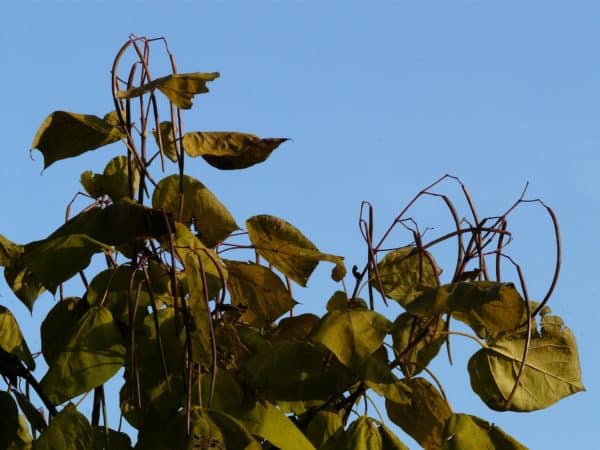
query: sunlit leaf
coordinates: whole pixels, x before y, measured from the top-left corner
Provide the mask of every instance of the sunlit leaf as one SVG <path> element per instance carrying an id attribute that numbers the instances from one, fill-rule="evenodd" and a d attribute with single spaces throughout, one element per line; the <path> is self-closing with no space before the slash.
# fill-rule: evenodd
<path id="1" fill-rule="evenodd" d="M 386 360 L 382 360 L 378 355 L 381 350 L 381 348 L 376 354 L 366 357 L 358 367 L 354 369 L 354 372 L 364 384 L 378 394 L 395 403 L 405 404 L 410 401 L 411 390 L 405 382 L 397 378 L 392 372 L 388 365 Z"/>
<path id="2" fill-rule="evenodd" d="M 64 350 L 59 353 L 40 383 L 49 400 L 57 405 L 102 384 L 112 377 L 123 365 L 125 361 L 125 347 L 120 333 L 109 310 L 104 307 L 91 307 L 79 320 Z"/>
<path id="3" fill-rule="evenodd" d="M 496 426 L 485 421 L 477 417 L 465 414 L 453 414 L 447 419 L 444 430 L 444 441 L 443 450 L 477 450 L 486 449 L 509 450 L 526 450 L 526 447 L 519 443 L 513 438 Z"/>
<path id="4" fill-rule="evenodd" d="M 5 267 L 15 263 L 21 255 L 22 251 L 22 247 L 12 242 L 6 238 L 2 235 L 0 235 L 0 266 Z"/>
<path id="5" fill-rule="evenodd" d="M 236 261 L 226 260 L 225 262 L 229 275 L 227 282 L 228 290 L 231 296 L 232 304 L 244 309 L 241 320 L 253 326 L 262 327 L 269 325 L 286 312 L 293 308 L 296 303 L 292 298 L 286 286 L 278 276 L 266 267 L 253 263 L 244 263 Z"/>
<path id="6" fill-rule="evenodd" d="M 452 412 L 447 402 L 440 394 L 437 389 L 423 378 L 406 379 L 406 383 L 412 390 L 409 404 L 399 404 L 386 400 L 386 408 L 389 418 L 411 436 L 422 446 L 429 449 L 439 449 L 442 445 L 442 434 L 446 420 L 451 416 Z"/>
<path id="7" fill-rule="evenodd" d="M 70 403 L 55 416 L 48 427 L 33 444 L 32 450 L 54 450 L 58 449 L 79 450 L 90 450 L 92 447 L 92 430 L 87 420 L 83 415 L 79 413 L 74 405 Z"/>
<path id="8" fill-rule="evenodd" d="M 307 426 L 305 434 L 308 439 L 312 442 L 316 449 L 320 449 L 338 430 L 343 429 L 343 425 L 341 416 L 335 412 L 323 410 L 318 410 Z"/>
<path id="9" fill-rule="evenodd" d="M 177 161 L 177 148 L 174 141 L 173 124 L 169 121 L 165 121 L 160 123 L 159 127 L 160 137 L 162 144 L 162 150 L 165 156 L 167 156 L 173 162 Z M 159 147 L 159 136 L 155 129 L 152 132 L 156 143 Z M 177 136 L 177 132 L 175 129 L 175 136 Z"/>
<path id="10" fill-rule="evenodd" d="M 390 327 L 389 321 L 383 316 L 373 311 L 361 308 L 344 311 L 335 310 L 325 315 L 313 331 L 310 339 L 327 347 L 338 359 L 342 363 L 348 367 L 360 365 L 363 359 L 367 357 L 381 346 L 384 338 Z"/>
<path id="11" fill-rule="evenodd" d="M 380 423 L 379 431 L 382 439 L 382 450 L 409 450 L 407 446 L 403 444 L 393 432 L 384 424 Z"/>
<path id="12" fill-rule="evenodd" d="M 17 322 L 14 316 L 8 309 L 3 306 L 0 306 L 0 348 L 6 352 L 15 356 L 21 361 L 23 361 L 30 370 L 35 370 L 35 363 Z"/>
<path id="13" fill-rule="evenodd" d="M 178 107 L 183 109 L 187 109 L 191 108 L 194 95 L 209 92 L 206 83 L 212 81 L 218 77 L 220 73 L 198 73 L 174 74 L 156 79 L 139 87 L 133 88 L 126 91 L 119 91 L 117 94 L 119 98 L 135 98 L 147 93 L 155 89 L 159 89 L 170 101 Z"/>
<path id="14" fill-rule="evenodd" d="M 0 448 L 5 449 L 16 439 L 19 425 L 17 404 L 9 393 L 4 391 L 0 391 Z"/>
<path id="15" fill-rule="evenodd" d="M 176 220 L 189 226 L 193 222 L 199 237 L 206 246 L 213 247 L 228 236 L 235 230 L 239 228 L 233 217 L 225 207 L 216 197 L 213 193 L 200 182 L 185 174 L 180 187 L 180 177 L 176 175 L 171 175 L 160 181 L 153 194 L 152 203 L 154 207 L 171 213 Z M 182 186 L 183 197 L 181 199 L 180 190 Z"/>
<path id="16" fill-rule="evenodd" d="M 501 338 L 474 354 L 469 361 L 468 367 L 472 388 L 490 408 L 497 410 L 528 411 L 543 409 L 569 395 L 585 390 L 581 380 L 581 373 L 576 342 L 572 333 L 557 316 L 544 316 L 541 321 L 542 325 L 541 334 L 533 333 L 523 371 L 519 384 L 510 402 L 506 404 L 508 398 L 513 389 L 523 356 L 526 340 L 523 334 Z"/>
<path id="17" fill-rule="evenodd" d="M 267 440 L 281 450 L 315 450 L 315 448 L 305 436 L 285 414 L 272 404 L 267 402 L 256 402 L 254 406 L 237 417 L 251 433 Z"/>
<path id="18" fill-rule="evenodd" d="M 282 138 L 269 138 L 263 139 L 251 134 L 235 132 L 194 132 L 184 134 L 182 144 L 187 154 L 193 157 L 202 156 L 210 165 L 223 170 L 243 169 L 265 161 L 276 148 L 288 139 Z"/>
<path id="19" fill-rule="evenodd" d="M 63 111 L 55 111 L 48 116 L 40 126 L 33 140 L 31 148 L 40 150 L 44 157 L 44 169 L 56 161 L 63 159 L 77 156 L 87 151 L 92 150 L 117 141 L 124 136 L 119 128 L 96 116 L 72 113 Z"/>
<path id="20" fill-rule="evenodd" d="M 81 184 L 89 195 L 96 198 L 107 194 L 114 202 L 124 197 L 129 197 L 129 172 L 127 158 L 124 156 L 117 156 L 109 161 L 102 174 L 94 174 L 90 171 L 84 172 L 81 176 Z M 133 170 L 132 188 L 134 193 L 138 191 L 140 178 L 138 170 Z M 132 163 L 134 167 L 136 163 Z"/>
<path id="21" fill-rule="evenodd" d="M 440 333 L 444 330 L 445 321 L 440 318 L 414 316 L 408 313 L 403 313 L 396 318 L 393 325 L 391 334 L 393 339 L 393 347 L 396 354 L 404 356 L 401 365 L 401 369 L 406 376 L 413 376 L 421 372 L 438 353 L 446 337 Z M 423 336 L 415 346 L 414 341 L 421 336 Z M 409 345 L 412 345 L 407 355 L 405 352 L 409 349 Z"/>
<path id="22" fill-rule="evenodd" d="M 342 257 L 321 253 L 313 243 L 309 240 L 295 227 L 282 219 L 267 215 L 258 215 L 250 218 L 246 221 L 246 225 L 249 237 L 257 252 L 276 268 L 284 274 L 304 287 L 319 261 L 327 261 L 336 264 L 331 277 L 336 281 L 341 280 L 345 274 L 345 270 Z"/>
<path id="23" fill-rule="evenodd" d="M 373 273 L 369 281 L 372 286 L 386 296 L 395 300 L 405 307 L 416 298 L 431 288 L 436 288 L 438 284 L 437 277 L 440 271 L 431 255 L 425 251 L 419 252 L 415 247 L 403 247 L 387 253 L 377 265 L 379 278 Z"/>

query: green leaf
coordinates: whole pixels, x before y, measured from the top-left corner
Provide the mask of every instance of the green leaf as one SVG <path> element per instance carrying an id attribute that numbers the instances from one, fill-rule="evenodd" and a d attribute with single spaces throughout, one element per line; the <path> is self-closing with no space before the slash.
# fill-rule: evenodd
<path id="1" fill-rule="evenodd" d="M 400 404 L 386 400 L 386 408 L 389 418 L 411 436 L 422 446 L 429 449 L 440 449 L 443 443 L 442 434 L 446 420 L 451 416 L 452 412 L 447 402 L 440 394 L 437 389 L 423 378 L 406 379 L 406 383 L 412 390 L 409 404 Z"/>
<path id="2" fill-rule="evenodd" d="M 92 450 L 128 450 L 132 449 L 130 437 L 127 434 L 111 429 L 106 430 L 104 427 L 94 426 L 92 429 L 93 443 Z"/>
<path id="3" fill-rule="evenodd" d="M 228 236 L 235 230 L 239 228 L 233 217 L 221 202 L 215 197 L 213 193 L 200 182 L 192 177 L 184 175 L 182 180 L 183 198 L 180 198 L 180 175 L 172 175 L 160 180 L 153 194 L 152 201 L 153 207 L 169 212 L 179 221 L 189 226 L 193 223 L 202 242 L 209 247 L 213 247 Z"/>
<path id="4" fill-rule="evenodd" d="M 282 450 L 315 450 L 315 448 L 305 436 L 284 413 L 271 403 L 265 402 L 256 402 L 254 407 L 240 414 L 237 418 L 243 423 L 250 433 L 267 440 L 274 445 Z"/>
<path id="5" fill-rule="evenodd" d="M 502 332 L 513 330 L 517 328 L 526 320 L 527 315 L 526 304 L 512 283 L 504 283 L 485 281 L 480 282 L 463 282 L 440 286 L 425 293 L 407 306 L 407 310 L 414 315 L 429 316 L 451 312 L 453 317 L 469 325 L 481 338 L 492 338 Z"/>
<path id="6" fill-rule="evenodd" d="M 248 263 L 226 260 L 225 263 L 229 274 L 227 282 L 228 290 L 231 296 L 231 303 L 244 311 L 240 319 L 252 326 L 261 328 L 269 325 L 282 315 L 292 309 L 296 303 L 292 298 L 286 286 L 278 276 L 266 267 L 253 263 Z"/>
<path id="7" fill-rule="evenodd" d="M 235 132 L 194 132 L 184 134 L 182 144 L 187 154 L 193 157 L 202 156 L 211 166 L 224 170 L 243 169 L 265 161 L 277 147 L 288 139 L 284 138 L 269 138 L 263 139 L 251 134 Z"/>
<path id="8" fill-rule="evenodd" d="M 60 353 L 64 351 L 67 347 L 68 342 L 75 330 L 77 324 L 87 310 L 87 305 L 80 298 L 74 297 L 67 297 L 55 304 L 41 324 L 41 347 L 42 353 L 48 365 L 52 365 Z"/>
<path id="9" fill-rule="evenodd" d="M 54 292 L 59 285 L 87 267 L 90 263 L 92 255 L 104 251 L 110 251 L 110 247 L 83 234 L 73 234 L 66 236 L 61 236 L 31 243 L 25 247 L 24 259 L 29 269 L 42 283 L 49 291 Z"/>
<path id="10" fill-rule="evenodd" d="M 154 90 L 158 89 L 174 104 L 178 107 L 184 109 L 190 109 L 192 105 L 192 99 L 195 94 L 200 94 L 208 92 L 206 83 L 212 81 L 218 77 L 220 73 L 198 73 L 174 74 L 156 79 L 139 87 L 133 88 L 126 91 L 118 91 L 117 96 L 120 98 L 133 98 L 138 97 Z"/>
<path id="11" fill-rule="evenodd" d="M 12 242 L 0 234 L 0 267 L 6 267 L 11 265 L 18 261 L 22 252 L 22 247 Z"/>
<path id="12" fill-rule="evenodd" d="M 444 330 L 445 322 L 440 318 L 431 323 L 432 317 L 422 317 L 414 316 L 408 313 L 403 313 L 397 317 L 393 325 L 391 334 L 393 341 L 393 349 L 397 356 L 404 353 L 412 343 L 411 349 L 401 362 L 401 369 L 406 376 L 411 377 L 421 372 L 438 353 L 446 337 L 440 333 Z M 424 338 L 419 341 L 416 345 L 412 344 L 415 339 L 424 334 Z"/>
<path id="13" fill-rule="evenodd" d="M 508 450 L 526 450 L 526 447 L 518 442 L 499 428 L 477 417 L 465 414 L 454 414 L 447 419 L 444 430 L 444 441 L 443 450 L 476 450 L 485 449 Z"/>
<path id="14" fill-rule="evenodd" d="M 23 415 L 18 415 L 18 426 L 16 438 L 13 441 L 7 448 L 7 450 L 30 450 L 32 445 L 32 439 L 26 419 Z"/>
<path id="15" fill-rule="evenodd" d="M 114 202 L 124 197 L 129 197 L 129 172 L 127 158 L 124 156 L 117 156 L 109 161 L 102 174 L 94 174 L 90 171 L 84 172 L 81 176 L 81 184 L 89 195 L 96 198 L 108 195 Z M 139 185 L 140 178 L 138 170 L 134 170 L 132 183 L 133 193 L 137 192 Z"/>
<path id="16" fill-rule="evenodd" d="M 267 215 L 258 215 L 250 218 L 246 221 L 246 225 L 249 237 L 257 252 L 282 273 L 304 287 L 319 261 L 328 261 L 336 264 L 331 277 L 336 281 L 341 280 L 345 274 L 345 270 L 342 257 L 321 253 L 313 243 L 309 240 L 295 227 L 282 219 Z"/>
<path id="17" fill-rule="evenodd" d="M 42 123 L 33 140 L 31 148 L 40 150 L 44 157 L 44 169 L 56 161 L 63 159 L 77 156 L 83 153 L 117 141 L 124 136 L 119 128 L 96 116 L 72 113 L 63 111 L 54 111 Z"/>
<path id="18" fill-rule="evenodd" d="M 390 326 L 388 320 L 383 316 L 373 311 L 361 308 L 344 311 L 335 310 L 326 314 L 313 331 L 310 337 L 313 341 L 321 344 L 328 348 L 337 358 L 341 363 L 348 367 L 360 366 L 363 360 L 381 346 Z"/>
<path id="19" fill-rule="evenodd" d="M 112 377 L 123 365 L 125 361 L 125 349 L 122 337 L 109 310 L 104 307 L 91 307 L 78 322 L 64 349 L 58 355 L 41 381 L 41 386 L 51 402 L 59 404 L 102 384 Z"/>
<path id="20" fill-rule="evenodd" d="M 78 412 L 76 408 L 73 404 L 69 403 L 66 407 L 55 416 L 48 427 L 33 444 L 32 450 L 54 450 L 58 449 L 71 450 L 90 450 L 92 447 L 92 430 L 88 422 L 84 416 Z"/>
<path id="21" fill-rule="evenodd" d="M 468 367 L 472 388 L 490 408 L 495 410 L 530 411 L 548 407 L 566 396 L 585 390 L 581 380 L 581 373 L 576 342 L 572 333 L 557 316 L 543 316 L 541 334 L 536 332 L 532 334 L 524 370 L 515 393 L 507 406 L 506 401 L 513 389 L 523 356 L 526 340 L 524 334 L 500 338 L 491 345 L 476 352 L 469 361 Z"/>
<path id="22" fill-rule="evenodd" d="M 261 450 L 262 448 L 260 444 L 255 440 L 242 423 L 233 417 L 221 411 L 214 409 L 207 409 L 207 413 L 209 420 L 217 426 L 223 435 L 223 440 L 226 448 L 245 450 Z"/>
<path id="23" fill-rule="evenodd" d="M 160 138 L 162 142 L 162 150 L 165 156 L 174 162 L 178 160 L 178 152 L 177 147 L 174 140 L 174 137 L 177 137 L 177 129 L 173 130 L 173 123 L 169 121 L 165 121 L 161 122 L 159 126 Z M 152 132 L 157 146 L 160 146 L 159 140 L 159 136 L 155 129 Z"/>
<path id="24" fill-rule="evenodd" d="M 310 313 L 306 313 L 295 316 L 286 318 L 279 321 L 276 328 L 272 332 L 271 338 L 273 341 L 282 340 L 299 340 L 301 341 L 306 339 L 320 319 L 318 316 Z"/>
<path id="25" fill-rule="evenodd" d="M 23 361 L 30 370 L 35 370 L 35 363 L 17 322 L 14 316 L 8 309 L 3 306 L 0 306 L 0 348 L 6 352 L 15 356 L 21 361 Z"/>
<path id="26" fill-rule="evenodd" d="M 382 439 L 382 450 L 409 450 L 408 447 L 403 444 L 391 430 L 382 423 L 380 423 L 379 431 Z"/>
<path id="27" fill-rule="evenodd" d="M 384 295 L 397 301 L 404 307 L 428 290 L 438 286 L 437 277 L 440 271 L 431 255 L 425 251 L 419 252 L 415 247 L 404 247 L 388 252 L 377 265 L 381 286 L 374 272 L 368 282 Z"/>
<path id="28" fill-rule="evenodd" d="M 34 406 L 26 396 L 17 391 L 13 391 L 13 395 L 14 395 L 20 408 L 31 425 L 32 429 L 42 433 L 47 427 L 46 421 L 41 411 Z"/>
<path id="29" fill-rule="evenodd" d="M 385 349 L 381 349 L 372 356 L 366 357 L 363 362 L 354 372 L 364 384 L 378 394 L 395 403 L 400 403 L 407 404 L 410 400 L 411 390 L 404 381 L 399 380 L 392 372 L 387 363 L 387 357 L 384 361 L 379 357 L 379 353 Z"/>
<path id="30" fill-rule="evenodd" d="M 9 448 L 9 445 L 16 439 L 19 426 L 19 418 L 17 405 L 12 397 L 8 392 L 0 391 L 0 448 L 5 449 Z"/>
<path id="31" fill-rule="evenodd" d="M 372 419 L 361 415 L 357 420 L 353 422 L 345 432 L 339 433 L 335 436 L 325 445 L 324 450 L 382 450 L 382 439 L 378 427 L 378 423 Z"/>
<path id="32" fill-rule="evenodd" d="M 341 416 L 335 412 L 323 410 L 318 410 L 307 426 L 305 434 L 308 439 L 312 442 L 315 448 L 319 449 L 326 444 L 329 439 L 341 429 L 343 429 L 343 425 Z"/>

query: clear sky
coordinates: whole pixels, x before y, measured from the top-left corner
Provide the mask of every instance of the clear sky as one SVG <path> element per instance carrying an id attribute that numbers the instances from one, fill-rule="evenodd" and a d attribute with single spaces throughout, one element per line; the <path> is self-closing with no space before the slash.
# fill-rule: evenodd
<path id="1" fill-rule="evenodd" d="M 44 237 L 63 222 L 65 206 L 79 189 L 78 175 L 87 168 L 100 172 L 110 157 L 122 151 L 116 147 L 55 164 L 42 174 L 42 154 L 28 152 L 34 133 L 46 115 L 55 109 L 101 115 L 111 110 L 109 71 L 114 54 L 130 33 L 167 38 L 182 72 L 219 71 L 222 77 L 211 84 L 211 94 L 197 98 L 195 110 L 185 116 L 187 130 L 235 130 L 252 132 L 264 137 L 292 137 L 266 163 L 243 172 L 222 173 L 199 163 L 189 171 L 213 190 L 240 222 L 257 213 L 277 214 L 295 224 L 324 251 L 346 256 L 348 266 L 364 263 L 365 250 L 356 223 L 361 200 L 370 200 L 375 207 L 377 231 L 381 232 L 416 192 L 446 172 L 460 176 L 470 189 L 482 215 L 495 215 L 509 206 L 529 180 L 529 197 L 542 197 L 559 216 L 564 247 L 564 267 L 551 304 L 554 313 L 561 315 L 577 337 L 586 391 L 533 414 L 492 413 L 471 393 L 466 371 L 467 354 L 459 353 L 452 368 L 441 355 L 433 366 L 445 386 L 454 411 L 472 413 L 495 423 L 533 449 L 588 449 L 598 444 L 600 369 L 597 346 L 600 341 L 598 269 L 600 218 L 600 4 L 596 1 L 351 1 L 265 0 L 241 1 L 23 1 L 5 3 L 0 20 L 0 119 L 2 162 L 0 166 L 0 233 L 19 244 Z M 542 296 L 552 270 L 551 227 L 533 206 L 514 219 L 518 234 L 513 248 L 528 278 L 532 297 Z M 49 295 L 39 300 L 32 319 L 1 280 L 0 303 L 10 308 L 23 324 L 32 350 L 39 350 L 38 322 L 54 301 Z M 328 267 L 322 267 L 306 290 L 296 289 L 295 295 L 307 308 L 318 312 L 336 286 L 327 279 Z M 441 203 L 427 201 L 417 213 L 421 227 L 448 223 Z M 398 235 L 396 245 L 408 240 Z"/>

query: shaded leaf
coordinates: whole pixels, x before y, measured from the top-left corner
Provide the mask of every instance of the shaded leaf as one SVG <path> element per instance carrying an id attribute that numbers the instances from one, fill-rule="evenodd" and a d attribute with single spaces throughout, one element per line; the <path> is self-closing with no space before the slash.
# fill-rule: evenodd
<path id="1" fill-rule="evenodd" d="M 22 252 L 22 247 L 12 242 L 6 238 L 2 235 L 0 235 L 0 267 L 6 267 L 15 264 L 18 260 Z"/>
<path id="2" fill-rule="evenodd" d="M 58 449 L 73 450 L 89 450 L 92 446 L 92 430 L 87 420 L 83 415 L 79 413 L 74 405 L 70 403 L 55 416 L 48 427 L 33 444 L 32 450 L 54 450 Z"/>
<path id="3" fill-rule="evenodd" d="M 17 434 L 19 426 L 19 418 L 17 405 L 12 397 L 8 392 L 0 391 L 0 448 L 5 449 L 17 439 Z"/>
<path id="4" fill-rule="evenodd" d="M 267 215 L 258 215 L 250 218 L 246 221 L 246 225 L 249 237 L 257 252 L 282 273 L 301 285 L 305 286 L 310 276 L 320 261 L 327 261 L 336 264 L 331 277 L 337 282 L 345 276 L 345 270 L 342 257 L 321 253 L 313 243 L 309 240 L 295 227 L 282 219 Z"/>
<path id="5" fill-rule="evenodd" d="M 431 255 L 425 251 L 419 252 L 415 247 L 404 247 L 388 252 L 377 265 L 381 287 L 374 272 L 368 282 L 384 295 L 397 301 L 404 307 L 425 292 L 438 286 L 437 277 L 440 271 Z"/>
<path id="6" fill-rule="evenodd" d="M 42 353 L 48 365 L 51 366 L 61 352 L 65 351 L 68 343 L 75 330 L 77 324 L 87 310 L 87 305 L 77 297 L 68 297 L 56 303 L 46 316 L 41 325 L 41 347 Z"/>
<path id="7" fill-rule="evenodd" d="M 326 450 L 382 450 L 382 439 L 378 429 L 377 422 L 370 418 L 362 416 L 352 423 L 346 431 L 340 432 L 331 439 L 328 442 L 322 449 Z"/>
<path id="8" fill-rule="evenodd" d="M 341 416 L 335 412 L 323 410 L 318 410 L 308 424 L 305 433 L 306 436 L 317 449 L 321 448 L 338 430 L 343 429 L 343 424 Z"/>
<path id="9" fill-rule="evenodd" d="M 544 316 L 541 321 L 542 325 L 541 334 L 533 333 L 524 370 L 515 393 L 507 406 L 506 401 L 513 389 L 522 360 L 526 339 L 523 334 L 500 338 L 487 347 L 476 352 L 469 361 L 468 367 L 472 388 L 490 408 L 497 410 L 528 411 L 543 409 L 569 395 L 585 390 L 581 380 L 581 373 L 576 342 L 572 332 L 562 324 L 562 320 L 556 316 Z"/>
<path id="10" fill-rule="evenodd" d="M 221 202 L 215 197 L 213 193 L 200 182 L 192 177 L 184 175 L 182 180 L 183 198 L 180 198 L 180 175 L 172 175 L 160 180 L 153 194 L 152 201 L 153 207 L 169 212 L 179 221 L 190 227 L 193 221 L 199 237 L 206 246 L 213 247 L 228 236 L 235 230 L 239 228 L 233 217 Z"/>
<path id="11" fill-rule="evenodd" d="M 117 156 L 109 161 L 102 174 L 94 174 L 90 171 L 84 172 L 81 176 L 81 184 L 89 195 L 96 198 L 108 195 L 114 202 L 124 197 L 129 197 L 129 172 L 127 158 L 124 156 Z M 133 193 L 137 192 L 139 185 L 140 178 L 138 170 L 134 170 L 132 183 Z"/>
<path id="12" fill-rule="evenodd" d="M 187 154 L 193 157 L 202 156 L 211 166 L 224 170 L 243 169 L 265 161 L 276 148 L 288 139 L 282 138 L 269 138 L 263 139 L 251 134 L 235 132 L 194 132 L 184 134 L 182 144 Z"/>
<path id="13" fill-rule="evenodd" d="M 173 139 L 177 134 L 177 130 L 173 131 L 173 123 L 169 121 L 165 121 L 161 122 L 159 126 L 160 138 L 162 142 L 162 150 L 165 156 L 174 162 L 177 161 L 177 148 Z M 152 132 L 157 146 L 160 148 L 159 137 L 157 132 L 155 128 Z"/>
<path id="14" fill-rule="evenodd" d="M 392 372 L 388 365 L 386 360 L 382 360 L 377 356 L 377 351 L 375 355 L 366 357 L 358 368 L 355 373 L 364 384 L 378 394 L 395 403 L 406 404 L 410 401 L 411 390 L 404 381 L 398 379 Z"/>
<path id="15" fill-rule="evenodd" d="M 271 337 L 272 341 L 281 340 L 305 340 L 308 336 L 316 324 L 319 322 L 320 318 L 314 314 L 307 313 L 285 318 L 279 321 L 278 325 L 273 331 Z"/>
<path id="16" fill-rule="evenodd" d="M 109 310 L 104 307 L 91 307 L 81 318 L 78 322 L 64 349 L 57 356 L 50 366 L 48 371 L 41 381 L 41 386 L 51 402 L 59 404 L 102 384 L 112 377 L 123 365 L 125 361 L 125 349 L 121 335 Z"/>
<path id="17" fill-rule="evenodd" d="M 30 370 L 35 370 L 35 363 L 17 322 L 14 316 L 8 309 L 3 306 L 0 306 L 0 348 L 6 352 L 15 356 L 21 361 L 23 361 Z"/>
<path id="18" fill-rule="evenodd" d="M 118 91 L 117 96 L 120 98 L 133 98 L 138 97 L 158 88 L 173 104 L 182 109 L 187 109 L 191 108 L 194 95 L 208 92 L 206 85 L 207 82 L 212 81 L 218 77 L 220 73 L 205 73 L 195 72 L 197 73 L 177 74 L 170 75 L 156 79 L 139 87 L 133 88 L 126 91 Z"/>
<path id="19" fill-rule="evenodd" d="M 104 427 L 94 426 L 92 429 L 93 450 L 131 450 L 131 439 L 127 434 L 108 428 L 108 435 Z"/>
<path id="20" fill-rule="evenodd" d="M 444 450 L 479 450 L 484 449 L 507 450 L 526 450 L 526 447 L 519 443 L 513 438 L 494 425 L 487 422 L 477 417 L 465 414 L 454 414 L 447 419 L 444 430 Z"/>
<path id="21" fill-rule="evenodd" d="M 41 411 L 34 406 L 26 396 L 17 391 L 13 391 L 13 395 L 14 395 L 20 408 L 31 425 L 32 429 L 42 433 L 46 429 L 47 425 L 44 416 Z"/>
<path id="22" fill-rule="evenodd" d="M 18 265 L 12 265 L 4 269 L 4 276 L 6 281 L 17 298 L 31 311 L 36 300 L 45 290 L 45 289 L 41 282 L 25 265 L 21 257 L 21 259 Z"/>
<path id="23" fill-rule="evenodd" d="M 451 416 L 452 412 L 447 402 L 440 394 L 437 389 L 423 378 L 412 378 L 405 381 L 412 390 L 409 404 L 399 404 L 386 400 L 386 408 L 389 418 L 411 436 L 422 446 L 427 449 L 440 449 L 443 445 L 442 433 L 447 418 Z"/>
<path id="24" fill-rule="evenodd" d="M 380 423 L 379 431 L 382 439 L 382 450 L 409 450 L 407 446 L 403 444 L 393 432 L 387 427 L 382 423 Z"/>
<path id="25" fill-rule="evenodd" d="M 332 352 L 342 364 L 348 367 L 360 365 L 364 359 L 381 346 L 390 326 L 388 320 L 383 316 L 373 311 L 365 309 L 350 309 L 346 311 L 335 310 L 326 314 L 311 334 L 310 338 L 315 342 L 322 344 Z"/>
<path id="26" fill-rule="evenodd" d="M 40 150 L 44 157 L 44 169 L 56 161 L 63 159 L 77 156 L 83 153 L 117 141 L 124 136 L 118 127 L 96 116 L 72 113 L 63 111 L 54 111 L 41 124 L 33 140 L 31 148 Z"/>
<path id="27" fill-rule="evenodd" d="M 264 327 L 272 323 L 283 314 L 293 308 L 296 303 L 292 298 L 286 286 L 278 276 L 266 267 L 253 263 L 248 263 L 226 260 L 225 263 L 229 274 L 227 284 L 232 304 L 239 307 L 244 311 L 241 317 L 242 320 L 250 325 L 258 327 Z"/>
<path id="28" fill-rule="evenodd" d="M 219 429 L 223 435 L 223 440 L 226 448 L 245 450 L 261 450 L 262 448 L 260 444 L 255 440 L 242 423 L 233 417 L 221 411 L 214 409 L 208 409 L 207 414 L 209 418 Z"/>

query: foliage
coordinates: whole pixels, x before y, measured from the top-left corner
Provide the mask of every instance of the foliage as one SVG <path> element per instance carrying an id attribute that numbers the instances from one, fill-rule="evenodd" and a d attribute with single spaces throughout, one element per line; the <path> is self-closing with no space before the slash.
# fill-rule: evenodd
<path id="1" fill-rule="evenodd" d="M 235 132 L 182 132 L 182 109 L 190 109 L 195 95 L 208 92 L 207 86 L 219 73 L 178 74 L 170 52 L 172 74 L 152 80 L 149 67 L 150 51 L 159 40 L 131 37 L 117 54 L 111 74 L 115 109 L 103 117 L 57 111 L 45 118 L 31 145 L 43 153 L 44 167 L 115 142 L 123 142 L 127 155 L 111 159 L 102 173 L 84 172 L 80 178 L 90 204 L 43 240 L 19 245 L 0 235 L 0 264 L 14 293 L 30 310 L 45 289 L 60 297 L 41 325 L 41 352 L 48 369 L 39 382 L 34 376 L 35 361 L 10 309 L 0 305 L 0 372 L 8 388 L 0 393 L 0 448 L 131 449 L 129 436 L 107 427 L 107 409 L 103 385 L 123 368 L 124 380 L 119 398 L 121 414 L 139 432 L 135 449 L 215 448 L 304 450 L 317 449 L 406 449 L 384 422 L 361 411 L 360 402 L 370 402 L 373 394 L 383 397 L 388 417 L 426 449 L 525 448 L 501 430 L 479 418 L 453 411 L 429 364 L 454 335 L 470 336 L 482 346 L 467 363 L 472 388 L 492 410 L 533 412 L 583 389 L 575 340 L 558 316 L 551 316 L 547 305 L 560 270 L 560 242 L 555 214 L 545 204 L 520 197 L 508 210 L 493 218 L 480 218 L 465 185 L 448 174 L 419 192 L 375 242 L 373 208 L 366 202 L 361 206 L 360 229 L 367 248 L 366 262 L 347 275 L 342 257 L 321 252 L 298 228 L 281 218 L 265 215 L 247 218 L 244 230 L 206 185 L 183 172 L 199 157 L 219 170 L 240 170 L 265 161 L 285 140 Z M 552 283 L 540 304 L 530 300 L 520 266 L 505 251 L 512 238 L 507 219 L 515 209 L 530 202 L 545 208 L 556 232 L 557 263 Z M 321 315 L 297 314 L 292 282 L 305 286 L 319 262 L 333 263 L 331 277 L 338 284 Z M 439 199 L 447 208 L 456 228 L 427 242 L 407 211 L 424 196 Z M 433 251 L 439 243 L 456 241 L 457 254 L 450 281 L 443 285 Z M 468 204 L 470 219 L 461 220 L 451 198 L 436 191 L 442 182 L 457 182 Z M 77 396 L 93 392 L 93 409 L 89 421 L 72 402 Z M 79 275 L 84 288 L 80 297 L 64 297 L 63 283 Z M 107 266 L 88 281 L 86 271 L 95 254 L 103 255 Z M 139 60 L 124 75 L 120 73 L 122 56 L 132 50 Z M 392 321 L 380 309 L 393 300 L 404 310 Z M 507 262 L 518 276 L 519 287 L 500 278 Z M 171 160 L 177 171 L 155 182 L 156 165 L 162 174 Z M 397 244 L 396 230 L 408 233 L 409 243 Z M 453 322 L 460 321 L 473 333 L 454 331 Z M 162 105 L 170 119 L 161 122 Z"/>

